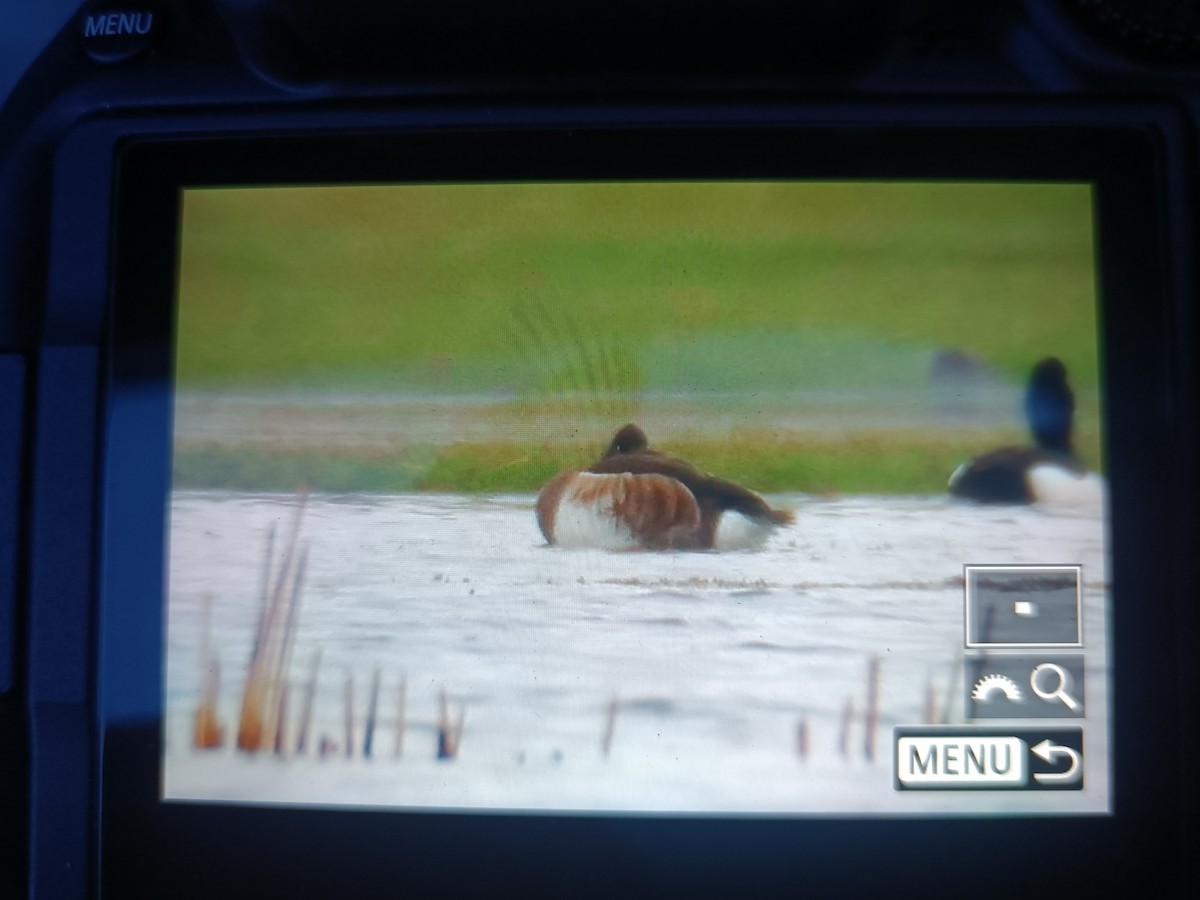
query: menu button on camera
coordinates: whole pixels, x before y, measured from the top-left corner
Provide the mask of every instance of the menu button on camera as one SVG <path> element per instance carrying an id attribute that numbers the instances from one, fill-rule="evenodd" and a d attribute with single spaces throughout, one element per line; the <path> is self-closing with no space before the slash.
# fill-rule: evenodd
<path id="1" fill-rule="evenodd" d="M 92 6 L 85 10 L 80 21 L 81 34 L 84 50 L 95 61 L 108 64 L 124 61 L 142 52 L 155 42 L 162 30 L 161 12 L 157 8 L 147 7 L 124 8 L 103 6 L 99 7 Z"/>

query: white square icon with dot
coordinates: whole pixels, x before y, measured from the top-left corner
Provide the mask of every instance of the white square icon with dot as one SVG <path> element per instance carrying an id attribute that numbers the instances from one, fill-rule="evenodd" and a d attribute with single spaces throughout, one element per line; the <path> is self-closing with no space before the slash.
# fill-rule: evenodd
<path id="1" fill-rule="evenodd" d="M 993 647 L 1049 647 L 1076 648 L 1082 646 L 1081 609 L 1082 571 L 1079 565 L 966 565 L 964 570 L 965 614 L 965 643 L 968 648 Z"/>

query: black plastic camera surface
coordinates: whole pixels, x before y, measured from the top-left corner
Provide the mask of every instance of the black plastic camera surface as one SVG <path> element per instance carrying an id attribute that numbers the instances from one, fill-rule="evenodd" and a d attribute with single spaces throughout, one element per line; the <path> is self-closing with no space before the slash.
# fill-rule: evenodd
<path id="1" fill-rule="evenodd" d="M 1164 0 L 907 0 L 835 0 L 789 4 L 749 0 L 712 9 L 679 2 L 378 3 L 367 0 L 164 0 L 86 3 L 43 52 L 0 110 L 0 796 L 0 832 L 17 835 L 0 846 L 0 895 L 175 896 L 254 885 L 271 896 L 370 884 L 539 893 L 635 893 L 719 890 L 938 893 L 953 882 L 974 893 L 1084 887 L 1137 871 L 1145 891 L 1194 879 L 1196 768 L 1188 738 L 1197 704 L 1193 559 L 1196 551 L 1195 482 L 1197 146 L 1200 142 L 1200 6 Z M 161 673 L 159 623 L 139 622 L 107 592 L 97 553 L 106 535 L 119 535 L 134 570 L 138 553 L 160 553 L 161 532 L 115 519 L 104 473 L 113 423 L 113 302 L 118 270 L 139 265 L 118 247 L 118 228 L 173 229 L 174 222 L 139 221 L 116 201 L 141 149 L 164 143 L 198 148 L 186 164 L 225 159 L 237 145 L 279 141 L 278 172 L 336 182 L 388 171 L 370 149 L 373 136 L 416 131 L 505 145 L 506 135 L 545 135 L 550 148 L 577 131 L 629 133 L 653 145 L 656 132 L 812 132 L 806 165 L 814 178 L 842 175 L 846 157 L 865 145 L 880 175 L 964 178 L 1003 147 L 1013 179 L 1071 175 L 1073 159 L 1102 168 L 1126 151 L 1145 164 L 1130 174 L 1126 201 L 1146 227 L 1130 238 L 1152 270 L 1110 271 L 1114 294 L 1135 295 L 1134 276 L 1147 278 L 1143 308 L 1124 301 L 1105 320 L 1114 457 L 1157 461 L 1156 472 L 1125 474 L 1125 506 L 1113 533 L 1119 559 L 1146 567 L 1117 602 L 1114 653 L 1127 679 L 1118 691 L 1115 817 L 1037 821 L 779 823 L 439 817 L 433 821 L 366 813 L 254 810 L 230 827 L 219 809 L 193 809 L 162 829 L 162 843 L 135 864 L 130 850 L 147 836 L 124 831 L 156 798 L 155 683 L 138 685 L 143 672 Z M 229 845 L 264 828 L 303 831 L 299 845 L 239 852 Z M 500 162 L 478 177 L 555 171 L 552 151 Z M 967 844 L 981 840 L 1018 861 L 982 871 L 967 864 Z M 878 866 L 858 863 L 849 845 L 878 847 Z M 358 157 L 334 152 L 346 136 L 360 137 Z M 1053 848 L 1054 860 L 1021 851 L 1031 840 Z M 324 140 L 337 164 L 296 155 L 319 152 Z M 105 774 L 106 755 L 125 759 L 118 775 Z M 233 853 L 203 874 L 190 866 Z M 307 862 L 291 866 L 296 846 L 310 850 Z M 136 353 L 120 362 L 137 378 Z M 1055 866 L 1067 851 L 1079 865 Z"/>

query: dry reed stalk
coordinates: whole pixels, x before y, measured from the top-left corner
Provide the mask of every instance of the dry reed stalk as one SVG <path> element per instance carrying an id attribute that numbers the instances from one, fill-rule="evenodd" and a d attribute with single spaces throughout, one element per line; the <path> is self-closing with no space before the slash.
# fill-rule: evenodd
<path id="1" fill-rule="evenodd" d="M 279 651 L 272 661 L 273 667 L 269 683 L 273 686 L 275 715 L 269 720 L 268 730 L 272 735 L 276 754 L 285 754 L 286 714 L 286 701 L 290 691 L 289 678 L 294 637 L 298 620 L 299 599 L 306 572 L 309 546 L 306 542 L 300 553 L 299 558 L 291 574 L 290 589 L 283 594 L 286 610 L 278 639 Z"/>
<path id="2" fill-rule="evenodd" d="M 406 677 L 402 676 L 399 685 L 394 755 L 397 759 L 403 755 L 403 750 L 406 726 Z"/>
<path id="3" fill-rule="evenodd" d="M 872 657 L 868 662 L 867 685 L 867 696 L 864 725 L 864 757 L 869 761 L 873 761 L 875 757 L 875 747 L 879 716 L 880 671 L 881 667 L 881 661 L 879 657 Z"/>
<path id="4" fill-rule="evenodd" d="M 458 715 L 453 727 L 453 754 L 456 759 L 461 746 L 461 742 L 464 729 L 466 708 L 465 705 L 460 707 Z"/>
<path id="5" fill-rule="evenodd" d="M 843 711 L 839 736 L 838 750 L 840 755 L 844 757 L 849 757 L 849 751 L 852 725 L 856 712 L 853 698 L 849 697 L 846 701 Z"/>
<path id="6" fill-rule="evenodd" d="M 344 686 L 344 720 L 345 742 L 345 756 L 350 759 L 353 755 L 354 743 L 354 690 L 353 675 L 348 671 Z"/>
<path id="7" fill-rule="evenodd" d="M 381 673 L 377 666 L 373 674 L 368 706 L 363 744 L 363 757 L 369 760 L 372 756 L 373 742 L 376 722 Z"/>
<path id="8" fill-rule="evenodd" d="M 798 724 L 796 734 L 796 752 L 802 761 L 806 761 L 809 753 L 809 732 L 807 720 L 801 719 Z"/>
<path id="9" fill-rule="evenodd" d="M 270 579 L 276 529 L 273 524 L 268 532 L 267 546 L 259 585 L 260 607 L 254 642 L 252 646 L 249 670 L 243 691 L 243 699 L 237 738 L 237 747 L 248 752 L 255 752 L 260 748 L 262 736 L 263 687 L 260 660 L 266 640 L 271 594 Z"/>
<path id="10" fill-rule="evenodd" d="M 299 589 L 299 582 L 294 573 L 296 569 L 295 548 L 307 499 L 307 491 L 302 491 L 294 514 L 283 562 L 273 584 L 271 574 L 275 541 L 275 528 L 270 529 L 260 586 L 261 598 L 259 621 L 244 689 L 242 709 L 237 741 L 238 748 L 250 752 L 256 752 L 265 746 L 275 747 L 279 715 L 280 669 L 291 604 Z"/>
<path id="11" fill-rule="evenodd" d="M 263 701 L 263 685 L 253 672 L 248 676 L 243 695 L 243 701 L 237 739 L 237 748 L 249 752 L 257 752 L 261 745 L 263 725 L 262 717 Z"/>
<path id="12" fill-rule="evenodd" d="M 194 722 L 193 746 L 198 749 L 215 749 L 224 745 L 224 729 L 219 720 L 217 713 L 217 701 L 219 690 L 219 663 L 215 656 L 211 656 L 209 666 L 205 673 L 202 698 L 197 710 Z"/>
<path id="13" fill-rule="evenodd" d="M 297 734 L 296 753 L 304 755 L 307 751 L 313 716 L 319 669 L 322 653 L 321 649 L 317 648 L 314 652 L 306 687 Z"/>
<path id="14" fill-rule="evenodd" d="M 193 746 L 198 749 L 214 749 L 223 745 L 224 737 L 224 729 L 219 720 L 217 709 L 219 693 L 219 662 L 210 647 L 211 616 L 212 594 L 205 594 L 201 618 L 200 655 L 202 670 L 202 682 L 201 697 L 194 720 Z"/>
<path id="15" fill-rule="evenodd" d="M 297 555 L 295 551 L 303 505 L 297 511 L 287 546 L 287 551 L 274 590 L 265 652 L 262 659 L 262 667 L 265 672 L 264 744 L 272 746 L 278 743 L 279 721 L 279 701 L 284 689 L 285 674 L 284 665 L 290 651 L 290 643 L 295 621 L 294 612 L 307 561 L 307 546 Z"/>
<path id="16" fill-rule="evenodd" d="M 263 565 L 260 571 L 259 589 L 258 593 L 260 600 L 259 613 L 254 643 L 252 648 L 251 659 L 256 659 L 265 640 L 271 593 L 271 574 L 276 534 L 276 524 L 271 524 L 268 533 L 266 550 L 263 559 Z"/>
<path id="17" fill-rule="evenodd" d="M 619 702 L 618 698 L 615 694 L 611 699 L 607 707 L 606 721 L 605 728 L 602 739 L 602 753 L 605 758 L 609 756 L 615 732 L 615 728 L 619 709 Z"/>
<path id="18" fill-rule="evenodd" d="M 439 714 L 437 759 L 456 759 L 460 748 L 461 740 L 465 719 L 465 706 L 460 709 L 457 719 L 453 724 L 450 720 L 446 695 L 444 690 L 439 693 Z"/>
<path id="19" fill-rule="evenodd" d="M 285 682 L 280 687 L 277 705 L 276 726 L 274 731 L 273 750 L 274 754 L 278 756 L 285 755 L 284 737 L 286 732 L 286 726 L 290 685 Z"/>

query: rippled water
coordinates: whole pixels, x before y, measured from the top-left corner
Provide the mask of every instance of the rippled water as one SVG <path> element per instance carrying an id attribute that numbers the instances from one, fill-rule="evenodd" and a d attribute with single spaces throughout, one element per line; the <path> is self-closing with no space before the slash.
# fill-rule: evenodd
<path id="1" fill-rule="evenodd" d="M 310 550 L 289 674 L 298 694 L 318 647 L 322 653 L 314 735 L 343 744 L 345 681 L 354 679 L 356 745 L 361 746 L 369 682 L 377 669 L 381 678 L 374 758 L 246 756 L 228 748 L 200 753 L 190 747 L 190 729 L 199 694 L 204 620 L 222 672 L 220 716 L 233 732 L 259 611 L 263 563 L 272 526 L 278 526 L 277 552 L 297 504 L 292 497 L 199 492 L 175 494 L 172 509 L 164 795 L 173 798 L 445 807 L 733 812 L 891 812 L 960 809 L 963 803 L 1004 810 L 1104 810 L 1108 804 L 1104 523 L 1097 512 L 972 507 L 937 498 L 769 498 L 797 511 L 797 522 L 754 553 L 667 553 L 571 551 L 545 546 L 534 522 L 532 496 L 312 496 L 301 529 Z M 892 789 L 890 727 L 924 722 L 930 685 L 951 722 L 962 718 L 963 563 L 1082 563 L 1088 707 L 1085 791 L 1053 794 L 899 794 Z M 865 760 L 861 716 L 853 721 L 848 755 L 839 752 L 846 702 L 864 709 L 870 659 L 880 659 L 881 719 L 873 761 Z M 466 724 L 458 760 L 435 760 L 439 694 L 445 691 L 452 716 L 463 710 Z M 607 757 L 601 750 L 613 698 L 619 702 Z M 402 755 L 395 755 L 401 696 L 405 705 Z M 807 729 L 808 754 L 797 752 L 800 727 Z"/>

